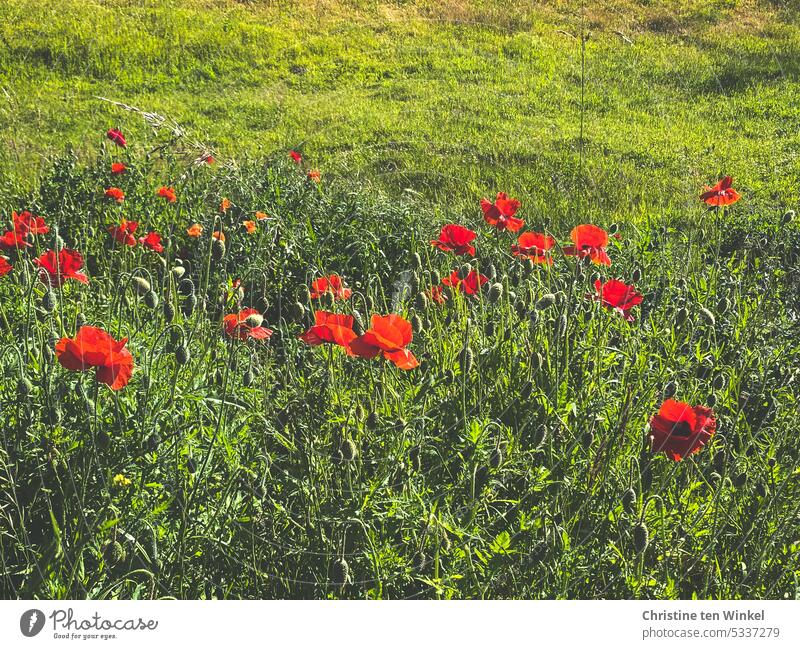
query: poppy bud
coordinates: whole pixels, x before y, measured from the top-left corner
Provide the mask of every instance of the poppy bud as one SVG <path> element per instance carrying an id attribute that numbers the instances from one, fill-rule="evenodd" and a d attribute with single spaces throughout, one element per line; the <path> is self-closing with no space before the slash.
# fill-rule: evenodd
<path id="1" fill-rule="evenodd" d="M 723 388 L 725 384 L 725 377 L 719 373 L 714 379 L 712 383 L 714 389 L 719 390 Z"/>
<path id="2" fill-rule="evenodd" d="M 485 275 L 491 280 L 494 280 L 497 276 L 497 272 L 496 268 L 494 264 L 489 264 L 486 269 Z"/>
<path id="3" fill-rule="evenodd" d="M 158 432 L 154 432 L 154 433 L 150 435 L 147 439 L 147 444 L 150 451 L 156 451 L 161 441 L 161 438 Z"/>
<path id="4" fill-rule="evenodd" d="M 639 522 L 633 529 L 633 537 L 634 547 L 637 554 L 643 553 L 649 543 L 649 532 L 644 522 Z"/>
<path id="5" fill-rule="evenodd" d="M 378 426 L 379 422 L 379 418 L 376 412 L 373 411 L 368 414 L 365 424 L 366 423 L 367 428 L 371 430 L 375 430 Z"/>
<path id="6" fill-rule="evenodd" d="M 339 448 L 339 453 L 343 461 L 347 462 L 351 462 L 355 460 L 358 453 L 357 448 L 354 442 L 350 439 L 344 439 Z"/>
<path id="7" fill-rule="evenodd" d="M 187 296 L 182 306 L 182 310 L 183 314 L 187 317 L 191 316 L 197 304 L 197 299 L 194 294 Z"/>
<path id="8" fill-rule="evenodd" d="M 459 270 L 459 278 L 463 280 L 473 271 L 471 264 L 466 263 L 461 266 Z"/>
<path id="9" fill-rule="evenodd" d="M 214 239 L 212 246 L 212 258 L 216 261 L 220 261 L 225 256 L 226 252 L 226 248 L 225 244 L 222 240 L 218 239 Z"/>
<path id="10" fill-rule="evenodd" d="M 157 307 L 158 303 L 158 296 L 155 292 L 151 290 L 145 294 L 144 299 L 145 304 L 148 308 L 153 309 Z"/>
<path id="11" fill-rule="evenodd" d="M 46 345 L 43 349 L 43 357 L 44 355 L 46 361 L 49 362 L 53 361 L 54 357 L 55 357 L 55 353 L 52 347 Z"/>
<path id="12" fill-rule="evenodd" d="M 423 292 L 419 292 L 415 299 L 415 308 L 419 311 L 423 311 L 427 309 L 428 305 L 428 300 L 427 295 Z"/>
<path id="13" fill-rule="evenodd" d="M 413 330 L 418 333 L 423 330 L 423 323 L 421 317 L 416 314 L 411 318 L 411 323 Z"/>
<path id="14" fill-rule="evenodd" d="M 419 253 L 415 252 L 414 254 L 413 252 L 412 259 L 413 263 L 416 268 L 421 268 L 422 266 L 422 259 Z"/>
<path id="15" fill-rule="evenodd" d="M 255 313 L 248 316 L 245 321 L 246 324 L 251 327 L 260 327 L 264 320 L 263 314 Z"/>
<path id="16" fill-rule="evenodd" d="M 547 293 L 540 297 L 536 304 L 536 310 L 544 310 L 554 305 L 556 301 L 555 295 L 551 293 Z"/>
<path id="17" fill-rule="evenodd" d="M 783 225 L 787 225 L 793 220 L 795 216 L 795 212 L 792 210 L 790 210 L 783 214 L 782 219 L 782 223 Z"/>
<path id="18" fill-rule="evenodd" d="M 196 464 L 192 457 L 188 457 L 186 463 L 186 467 L 190 474 L 194 474 L 196 471 Z"/>
<path id="19" fill-rule="evenodd" d="M 633 271 L 631 275 L 631 279 L 634 284 L 640 281 L 642 276 L 642 272 L 641 268 L 637 267 Z"/>
<path id="20" fill-rule="evenodd" d="M 78 329 L 86 324 L 87 320 L 86 316 L 81 312 L 76 313 L 76 328 Z"/>
<path id="21" fill-rule="evenodd" d="M 535 352 L 531 357 L 531 366 L 533 370 L 538 370 L 542 368 L 544 364 L 544 359 L 540 352 Z"/>
<path id="22" fill-rule="evenodd" d="M 486 336 L 490 338 L 494 337 L 496 331 L 496 327 L 493 321 L 487 321 L 484 331 Z"/>
<path id="23" fill-rule="evenodd" d="M 502 298 L 503 292 L 503 285 L 499 282 L 491 284 L 488 294 L 488 298 L 491 303 L 497 303 Z"/>
<path id="24" fill-rule="evenodd" d="M 699 310 L 701 317 L 711 326 L 715 326 L 715 317 L 713 313 L 705 307 L 701 307 Z"/>
<path id="25" fill-rule="evenodd" d="M 17 387 L 17 391 L 19 396 L 24 398 L 30 394 L 33 389 L 33 384 L 28 378 L 23 376 L 19 381 Z"/>
<path id="26" fill-rule="evenodd" d="M 610 225 L 608 229 L 608 234 L 613 235 L 617 233 L 619 228 L 618 224 L 615 222 L 611 224 Z"/>
<path id="27" fill-rule="evenodd" d="M 747 480 L 747 474 L 743 471 L 736 475 L 733 479 L 733 485 L 738 488 L 742 487 L 746 484 Z"/>
<path id="28" fill-rule="evenodd" d="M 175 314 L 175 309 L 171 302 L 165 302 L 163 306 L 163 313 L 165 318 L 167 322 L 171 322 L 174 318 Z"/>
<path id="29" fill-rule="evenodd" d="M 185 273 L 185 268 L 182 266 L 176 266 L 172 268 L 171 272 L 174 278 L 177 280 L 181 279 Z"/>
<path id="30" fill-rule="evenodd" d="M 623 508 L 626 513 L 631 514 L 635 511 L 635 508 L 637 500 L 637 495 L 635 490 L 632 487 L 623 493 L 622 502 Z"/>
<path id="31" fill-rule="evenodd" d="M 242 382 L 245 387 L 249 387 L 254 382 L 255 376 L 252 370 L 248 369 L 243 376 Z"/>
<path id="32" fill-rule="evenodd" d="M 685 307 L 681 307 L 676 314 L 675 320 L 676 326 L 680 326 L 684 324 L 688 317 L 688 311 Z"/>
<path id="33" fill-rule="evenodd" d="M 344 558 L 339 558 L 333 563 L 331 574 L 331 581 L 335 586 L 344 587 L 350 580 L 350 570 L 348 564 Z"/>
<path id="34" fill-rule="evenodd" d="M 594 433 L 591 431 L 585 431 L 581 436 L 581 446 L 585 449 L 589 449 L 594 441 Z"/>
<path id="35" fill-rule="evenodd" d="M 299 301 L 292 304 L 288 310 L 289 312 L 288 314 L 290 319 L 294 321 L 298 321 L 302 319 L 305 314 L 305 308 L 303 304 Z"/>
<path id="36" fill-rule="evenodd" d="M 767 461 L 768 465 L 770 468 L 774 468 L 775 467 L 777 463 L 776 458 L 772 457 L 770 457 Z"/>
<path id="37" fill-rule="evenodd" d="M 556 321 L 556 335 L 559 337 L 565 335 L 567 328 L 567 314 L 562 314 Z"/>
<path id="38" fill-rule="evenodd" d="M 763 482 L 758 482 L 756 486 L 756 494 L 761 498 L 762 498 L 766 497 L 767 493 L 767 491 L 766 487 Z"/>
<path id="39" fill-rule="evenodd" d="M 663 390 L 663 397 L 666 399 L 672 398 L 676 394 L 677 390 L 677 384 L 673 381 L 669 381 L 665 386 Z"/>
<path id="40" fill-rule="evenodd" d="M 57 297 L 53 291 L 48 290 L 44 295 L 42 299 L 41 305 L 46 313 L 51 313 L 56 308 L 57 304 Z"/>
<path id="41" fill-rule="evenodd" d="M 429 271 L 430 284 L 434 286 L 438 285 L 441 281 L 441 277 L 438 271 L 434 270 Z"/>
<path id="42" fill-rule="evenodd" d="M 178 285 L 178 289 L 181 294 L 186 296 L 193 295 L 195 291 L 195 287 L 194 283 L 191 279 L 187 278 L 181 280 Z"/>
<path id="43" fill-rule="evenodd" d="M 504 460 L 504 452 L 503 447 L 498 445 L 494 450 L 491 455 L 489 459 L 490 466 L 495 469 L 499 468 L 502 464 Z"/>
<path id="44" fill-rule="evenodd" d="M 175 356 L 176 362 L 180 365 L 184 365 L 189 362 L 190 358 L 190 354 L 188 349 L 185 345 L 181 345 L 176 348 L 175 352 Z"/>
<path id="45" fill-rule="evenodd" d="M 717 307 L 717 310 L 720 315 L 724 315 L 727 311 L 729 309 L 730 303 L 726 296 L 719 300 Z"/>
<path id="46" fill-rule="evenodd" d="M 520 298 L 514 303 L 514 307 L 517 315 L 520 319 L 524 319 L 527 313 L 527 306 L 524 300 Z"/>
<path id="47" fill-rule="evenodd" d="M 143 277 L 138 276 L 134 278 L 134 286 L 137 294 L 141 296 L 145 294 L 151 290 L 151 286 L 148 280 Z"/>
<path id="48" fill-rule="evenodd" d="M 467 375 L 470 371 L 472 367 L 474 358 L 472 350 L 468 347 L 464 347 L 459 355 L 459 364 L 462 374 Z"/>

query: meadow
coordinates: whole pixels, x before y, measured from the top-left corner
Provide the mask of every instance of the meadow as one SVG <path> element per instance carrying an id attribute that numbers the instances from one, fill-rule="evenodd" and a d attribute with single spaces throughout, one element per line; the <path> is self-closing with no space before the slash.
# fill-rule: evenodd
<path id="1" fill-rule="evenodd" d="M 214 1 L 60 3 L 28 0 L 0 5 L 0 373 L 0 595 L 9 598 L 799 598 L 798 418 L 800 267 L 798 220 L 798 10 L 791 3 L 675 0 L 605 3 L 252 2 Z"/>

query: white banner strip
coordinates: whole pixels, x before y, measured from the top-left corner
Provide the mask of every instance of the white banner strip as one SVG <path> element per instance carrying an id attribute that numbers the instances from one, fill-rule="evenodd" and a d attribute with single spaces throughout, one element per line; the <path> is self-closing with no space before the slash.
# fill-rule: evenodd
<path id="1" fill-rule="evenodd" d="M 483 602 L 387 601 L 383 602 L 323 601 L 204 601 L 88 601 L 1 601 L 0 606 L 0 647 L 90 646 L 99 644 L 120 649 L 239 646 L 324 648 L 346 644 L 348 648 L 471 647 L 548 647 L 612 645 L 616 648 L 677 645 L 703 647 L 759 646 L 770 647 L 800 647 L 800 603 L 793 601 L 677 601 L 491 601 Z"/>

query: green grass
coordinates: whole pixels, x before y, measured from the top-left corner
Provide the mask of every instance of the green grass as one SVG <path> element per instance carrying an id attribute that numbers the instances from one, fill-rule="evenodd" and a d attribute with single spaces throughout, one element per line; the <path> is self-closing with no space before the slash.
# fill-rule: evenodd
<path id="1" fill-rule="evenodd" d="M 635 217 L 643 206 L 668 209 L 674 197 L 728 172 L 754 195 L 796 202 L 799 38 L 797 12 L 779 3 L 687 2 L 668 1 L 589 6 L 583 27 L 593 32 L 586 48 L 584 119 L 584 176 L 580 175 L 581 68 L 579 42 L 560 31 L 580 35 L 579 4 L 435 3 L 328 3 L 152 2 L 58 3 L 30 0 L 3 4 L 0 56 L 0 131 L 6 175 L 31 184 L 44 157 L 68 144 L 88 154 L 98 132 L 118 122 L 139 136 L 147 127 L 94 97 L 106 97 L 172 117 L 224 156 L 261 155 L 300 146 L 309 160 L 329 174 L 356 178 L 393 191 L 410 187 L 446 210 L 465 210 L 490 189 L 502 187 L 519 196 L 540 219 L 569 218 L 580 195 L 585 210 L 621 219 Z"/>
<path id="2" fill-rule="evenodd" d="M 0 597 L 456 598 L 798 598 L 798 497 L 800 228 L 785 212 L 798 202 L 798 11 L 776 2 L 657 0 L 588 6 L 582 18 L 575 3 L 339 2 L 268 4 L 227 1 L 55 3 L 30 0 L 0 4 L 0 216 L 25 208 L 45 216 L 51 230 L 26 251 L 5 251 L 15 269 L 0 282 Z M 341 349 L 309 348 L 297 339 L 313 320 L 308 282 L 329 271 L 343 274 L 355 296 L 334 306 L 365 329 L 372 313 L 396 312 L 412 321 L 419 368 L 404 373 L 385 362 L 348 357 Z M 552 269 L 528 266 L 508 253 L 513 237 L 488 231 L 477 202 L 499 190 L 519 197 L 528 229 L 546 230 L 566 244 L 573 224 L 587 221 L 618 229 L 608 270 L 556 254 Z M 55 343 L 87 322 L 127 340 L 136 367 L 129 385 L 113 393 L 89 372 L 67 371 L 54 356 Z M 705 449 L 679 463 L 651 451 L 646 438 L 650 416 L 669 395 L 715 409 L 719 428 Z M 493 287 L 471 300 L 455 294 L 443 307 L 419 296 L 463 261 L 429 246 L 444 222 L 461 222 L 479 232 L 475 267 L 490 276 Z M 62 244 L 83 253 L 91 282 L 45 291 L 32 258 Z M 632 324 L 588 299 L 596 276 L 634 282 L 644 298 Z M 113 246 L 105 230 L 125 216 L 167 236 L 165 255 Z M 222 335 L 222 317 L 243 306 L 257 307 L 274 333 L 268 343 L 234 342 Z M 744 199 L 724 213 L 709 211 L 696 199 L 703 185 L 731 173 Z M 159 129 L 142 115 L 94 98 L 100 96 L 169 118 Z M 129 149 L 117 150 L 102 135 L 115 124 L 129 135 Z M 239 223 L 258 209 L 271 216 L 249 237 Z M 110 183 L 125 189 L 125 203 L 113 206 L 101 198 Z M 154 195 L 160 184 L 175 185 L 179 201 L 168 206 Z M 220 161 L 209 168 L 190 161 L 209 146 Z M 111 179 L 111 160 L 128 161 L 129 174 Z M 208 233 L 221 225 L 227 246 L 215 250 Z M 304 151 L 302 169 L 286 159 L 289 147 Z M 243 280 L 244 297 L 224 297 L 236 278 Z M 196 221 L 207 229 L 199 241 L 184 233 Z M 583 75 L 579 35 L 589 29 Z M 320 186 L 304 178 L 314 166 L 323 172 Z M 138 293 L 136 277 L 146 278 L 152 292 Z M 234 204 L 225 215 L 217 209 L 223 196 Z"/>

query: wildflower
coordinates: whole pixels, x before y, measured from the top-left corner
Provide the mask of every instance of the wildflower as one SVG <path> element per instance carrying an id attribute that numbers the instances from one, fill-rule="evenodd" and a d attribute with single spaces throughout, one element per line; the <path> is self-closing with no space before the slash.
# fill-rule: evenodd
<path id="1" fill-rule="evenodd" d="M 316 310 L 315 315 L 315 324 L 299 337 L 307 344 L 315 347 L 324 343 L 333 344 L 344 347 L 350 355 L 349 343 L 357 337 L 353 329 L 354 318 L 350 315 L 338 314 L 320 310 Z"/>
<path id="2" fill-rule="evenodd" d="M 187 234 L 191 237 L 196 238 L 201 236 L 203 232 L 203 226 L 197 223 L 195 223 L 187 229 Z"/>
<path id="3" fill-rule="evenodd" d="M 331 294 L 336 299 L 349 299 L 352 294 L 352 290 L 345 287 L 340 276 L 336 274 L 331 275 L 314 280 L 311 285 L 310 297 L 317 300 L 327 294 Z"/>
<path id="4" fill-rule="evenodd" d="M 117 203 L 121 203 L 125 200 L 125 195 L 123 191 L 119 188 L 115 187 L 110 187 L 105 190 L 104 196 L 117 202 Z"/>
<path id="5" fill-rule="evenodd" d="M 87 276 L 81 272 L 84 262 L 80 253 L 63 247 L 57 254 L 54 250 L 49 250 L 33 261 L 40 270 L 40 280 L 51 287 L 55 288 L 63 286 L 67 279 L 73 279 L 85 284 L 89 282 Z"/>
<path id="6" fill-rule="evenodd" d="M 399 315 L 392 314 L 385 316 L 374 314 L 371 319 L 371 327 L 363 335 L 356 338 L 350 342 L 350 350 L 354 355 L 364 358 L 373 358 L 381 354 L 400 369 L 409 370 L 417 367 L 419 363 L 411 351 L 406 348 L 413 338 L 413 333 L 411 324 Z"/>
<path id="7" fill-rule="evenodd" d="M 111 226 L 107 230 L 115 241 L 124 245 L 131 246 L 135 246 L 137 241 L 133 233 L 135 232 L 138 227 L 138 222 L 127 221 L 126 219 L 122 219 L 119 225 Z"/>
<path id="8" fill-rule="evenodd" d="M 463 226 L 455 224 L 449 224 L 444 226 L 441 230 L 438 240 L 431 241 L 431 244 L 441 250 L 452 252 L 457 255 L 466 255 L 475 256 L 475 248 L 470 244 L 477 236 L 475 232 Z"/>
<path id="9" fill-rule="evenodd" d="M 459 271 L 453 271 L 450 276 L 443 279 L 442 284 L 449 286 L 455 290 L 459 290 L 468 295 L 476 295 L 479 291 L 481 286 L 488 281 L 488 277 L 478 273 L 472 269 L 462 280 L 459 275 Z"/>
<path id="10" fill-rule="evenodd" d="M 46 224 L 44 218 L 40 216 L 36 216 L 27 211 L 19 213 L 12 211 L 12 219 L 14 231 L 23 236 L 28 235 L 32 235 L 45 234 L 49 232 L 49 228 Z"/>
<path id="11" fill-rule="evenodd" d="M 654 452 L 663 452 L 677 461 L 700 450 L 710 439 L 716 429 L 716 419 L 712 410 L 702 405 L 692 406 L 686 403 L 668 399 L 662 403 L 658 413 L 651 417 L 650 424 Z"/>
<path id="12" fill-rule="evenodd" d="M 115 475 L 112 479 L 112 482 L 115 487 L 121 489 L 131 486 L 132 482 L 127 477 L 120 473 Z"/>
<path id="13" fill-rule="evenodd" d="M 575 256 L 581 259 L 588 257 L 593 263 L 611 266 L 611 261 L 607 254 L 606 249 L 608 242 L 608 235 L 605 230 L 597 226 L 589 224 L 584 224 L 576 226 L 571 232 L 570 236 L 574 244 L 573 246 L 567 246 L 563 248 L 564 255 Z"/>
<path id="14" fill-rule="evenodd" d="M 302 160 L 302 155 L 296 151 L 290 149 L 289 154 L 290 158 L 297 164 L 300 164 Z"/>
<path id="15" fill-rule="evenodd" d="M 177 199 L 176 198 L 176 194 L 174 188 L 170 186 L 162 186 L 157 190 L 156 194 L 157 196 L 165 199 L 169 203 L 175 203 Z"/>
<path id="16" fill-rule="evenodd" d="M 248 234 L 254 234 L 257 230 L 257 226 L 255 221 L 251 220 L 246 220 L 242 222 L 242 224 Z"/>
<path id="17" fill-rule="evenodd" d="M 111 175 L 119 175 L 124 174 L 127 170 L 127 166 L 123 163 L 118 162 L 114 162 L 111 166 Z"/>
<path id="18" fill-rule="evenodd" d="M 633 322 L 634 318 L 630 313 L 631 308 L 641 303 L 643 299 L 642 295 L 637 292 L 633 285 L 627 285 L 622 281 L 615 279 L 609 280 L 603 284 L 598 278 L 594 284 L 596 293 L 592 297 L 597 301 L 601 302 L 604 307 L 617 311 L 629 322 Z"/>
<path id="19" fill-rule="evenodd" d="M 551 237 L 544 234 L 531 232 L 526 232 L 520 235 L 517 244 L 511 246 L 512 253 L 516 256 L 528 258 L 535 263 L 544 264 L 552 264 L 553 262 L 549 252 L 555 245 L 555 240 Z"/>
<path id="20" fill-rule="evenodd" d="M 211 153 L 203 153 L 198 159 L 198 163 L 202 164 L 213 165 L 216 161 L 214 157 Z"/>
<path id="21" fill-rule="evenodd" d="M 82 326 L 74 338 L 63 338 L 56 343 L 56 355 L 60 364 L 66 369 L 74 371 L 83 371 L 95 367 L 97 380 L 107 385 L 114 391 L 126 386 L 133 372 L 133 359 L 129 350 L 125 349 L 127 338 L 117 341 L 102 329 L 90 326 Z"/>
<path id="22" fill-rule="evenodd" d="M 216 231 L 212 233 L 212 238 L 221 242 L 224 243 L 226 239 L 225 234 L 221 231 Z"/>
<path id="23" fill-rule="evenodd" d="M 249 338 L 258 339 L 268 339 L 274 331 L 262 326 L 263 318 L 256 309 L 248 308 L 240 311 L 238 314 L 230 314 L 225 316 L 223 320 L 224 331 L 229 337 L 241 340 L 245 340 Z"/>
<path id="24" fill-rule="evenodd" d="M 161 235 L 154 231 L 150 231 L 146 236 L 139 238 L 139 243 L 145 247 L 158 253 L 164 253 L 164 248 L 161 242 L 162 240 Z"/>
<path id="25" fill-rule="evenodd" d="M 256 220 L 260 221 L 265 220 L 269 217 L 266 213 L 259 211 L 255 211 L 255 216 Z"/>
<path id="26" fill-rule="evenodd" d="M 430 288 L 426 294 L 430 299 L 433 302 L 440 305 L 444 304 L 448 298 L 444 291 L 443 286 L 437 285 Z"/>
<path id="27" fill-rule="evenodd" d="M 321 183 L 321 175 L 319 171 L 317 170 L 310 170 L 307 175 L 308 180 L 313 181 L 317 183 Z"/>
<path id="28" fill-rule="evenodd" d="M 126 144 L 126 139 L 120 130 L 116 128 L 112 128 L 107 131 L 107 138 L 115 144 L 120 147 L 125 148 L 127 143 Z"/>
<path id="29" fill-rule="evenodd" d="M 726 176 L 713 187 L 705 186 L 706 191 L 700 195 L 700 199 L 710 206 L 718 207 L 730 205 L 738 201 L 741 197 L 739 193 L 732 187 L 732 176 Z"/>
<path id="30" fill-rule="evenodd" d="M 481 200 L 481 206 L 484 216 L 486 222 L 500 231 L 504 230 L 508 230 L 512 232 L 518 232 L 524 225 L 524 221 L 515 217 L 516 212 L 520 208 L 521 204 L 517 199 L 509 199 L 505 193 L 499 192 L 494 203 L 492 203 L 485 198 Z"/>
<path id="31" fill-rule="evenodd" d="M 228 198 L 224 197 L 223 197 L 220 204 L 219 209 L 220 212 L 224 214 L 225 213 L 229 210 L 231 206 L 231 202 Z"/>
<path id="32" fill-rule="evenodd" d="M 21 248 L 30 247 L 31 244 L 25 240 L 25 235 L 13 230 L 9 230 L 0 237 L 0 248 L 8 249 L 17 248 L 17 249 Z"/>
<path id="33" fill-rule="evenodd" d="M 0 256 L 0 277 L 7 275 L 14 267 L 9 263 L 7 258 Z"/>

